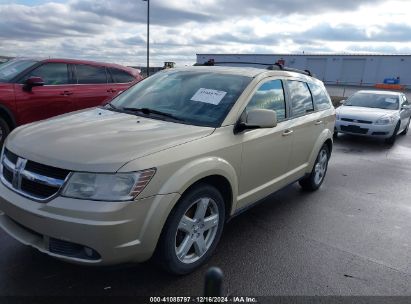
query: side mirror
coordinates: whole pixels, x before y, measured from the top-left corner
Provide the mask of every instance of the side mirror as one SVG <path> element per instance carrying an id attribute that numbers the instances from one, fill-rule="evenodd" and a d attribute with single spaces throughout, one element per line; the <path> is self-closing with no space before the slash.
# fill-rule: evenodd
<path id="1" fill-rule="evenodd" d="M 272 110 L 262 109 L 255 109 L 247 112 L 245 122 L 238 122 L 235 127 L 234 133 L 238 133 L 247 129 L 270 128 L 274 128 L 277 124 L 276 112 Z"/>
<path id="2" fill-rule="evenodd" d="M 23 89 L 26 91 L 31 91 L 32 88 L 36 86 L 42 86 L 44 85 L 44 81 L 41 77 L 31 76 L 33 77 L 29 77 L 25 82 Z"/>
<path id="3" fill-rule="evenodd" d="M 401 108 L 401 110 L 406 110 L 411 109 L 411 105 L 402 105 Z"/>
<path id="4" fill-rule="evenodd" d="M 342 105 L 345 104 L 346 100 L 344 99 L 339 102 L 341 106 Z"/>

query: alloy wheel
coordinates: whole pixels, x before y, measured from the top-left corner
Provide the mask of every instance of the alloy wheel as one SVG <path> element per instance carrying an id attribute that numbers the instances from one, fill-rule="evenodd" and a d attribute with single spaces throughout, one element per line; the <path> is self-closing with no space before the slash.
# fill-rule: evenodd
<path id="1" fill-rule="evenodd" d="M 325 175 L 327 167 L 328 162 L 328 158 L 327 151 L 324 149 L 322 149 L 319 155 L 318 160 L 315 166 L 315 170 L 314 181 L 316 185 L 319 185 L 322 181 Z"/>
<path id="2" fill-rule="evenodd" d="M 216 202 L 212 199 L 208 197 L 204 197 L 197 200 L 186 210 L 179 222 L 175 239 L 175 252 L 178 259 L 185 264 L 190 264 L 195 262 L 201 258 L 210 248 L 217 234 L 219 222 L 219 211 Z"/>

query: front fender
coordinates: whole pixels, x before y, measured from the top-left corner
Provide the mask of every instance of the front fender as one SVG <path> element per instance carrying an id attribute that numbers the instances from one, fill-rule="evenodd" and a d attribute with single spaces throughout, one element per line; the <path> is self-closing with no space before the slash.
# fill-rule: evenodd
<path id="1" fill-rule="evenodd" d="M 160 189 L 159 194 L 176 193 L 182 194 L 192 185 L 196 182 L 206 177 L 217 175 L 226 178 L 231 186 L 232 192 L 232 197 L 234 202 L 238 194 L 238 178 L 235 170 L 231 164 L 222 158 L 216 157 L 207 157 L 194 160 L 187 163 L 171 175 L 165 182 Z"/>
<path id="2" fill-rule="evenodd" d="M 309 174 L 313 169 L 315 161 L 320 150 L 324 143 L 329 139 L 333 141 L 332 137 L 333 135 L 330 130 L 330 129 L 327 128 L 322 131 L 318 137 L 316 141 L 313 149 L 310 155 L 307 169 L 306 173 Z"/>

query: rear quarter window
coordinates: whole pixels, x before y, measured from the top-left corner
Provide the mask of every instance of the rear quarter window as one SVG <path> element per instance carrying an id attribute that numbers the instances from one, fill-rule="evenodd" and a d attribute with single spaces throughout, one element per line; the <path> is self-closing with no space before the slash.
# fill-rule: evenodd
<path id="1" fill-rule="evenodd" d="M 330 108 L 331 106 L 329 97 L 325 90 L 325 89 L 318 85 L 313 83 L 309 83 L 308 85 L 312 94 L 313 99 L 315 107 L 318 110 L 325 110 Z"/>

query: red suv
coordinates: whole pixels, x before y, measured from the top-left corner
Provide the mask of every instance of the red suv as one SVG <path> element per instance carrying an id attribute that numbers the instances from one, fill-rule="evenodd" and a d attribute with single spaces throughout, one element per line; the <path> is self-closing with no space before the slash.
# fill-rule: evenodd
<path id="1" fill-rule="evenodd" d="M 44 119 L 61 114 L 85 108 L 96 106 L 101 104 L 142 79 L 138 70 L 118 65 L 78 60 L 56 59 L 37 60 L 24 58 L 12 60 L 0 66 L 0 148 L 8 133 L 17 126 L 31 122 Z"/>

